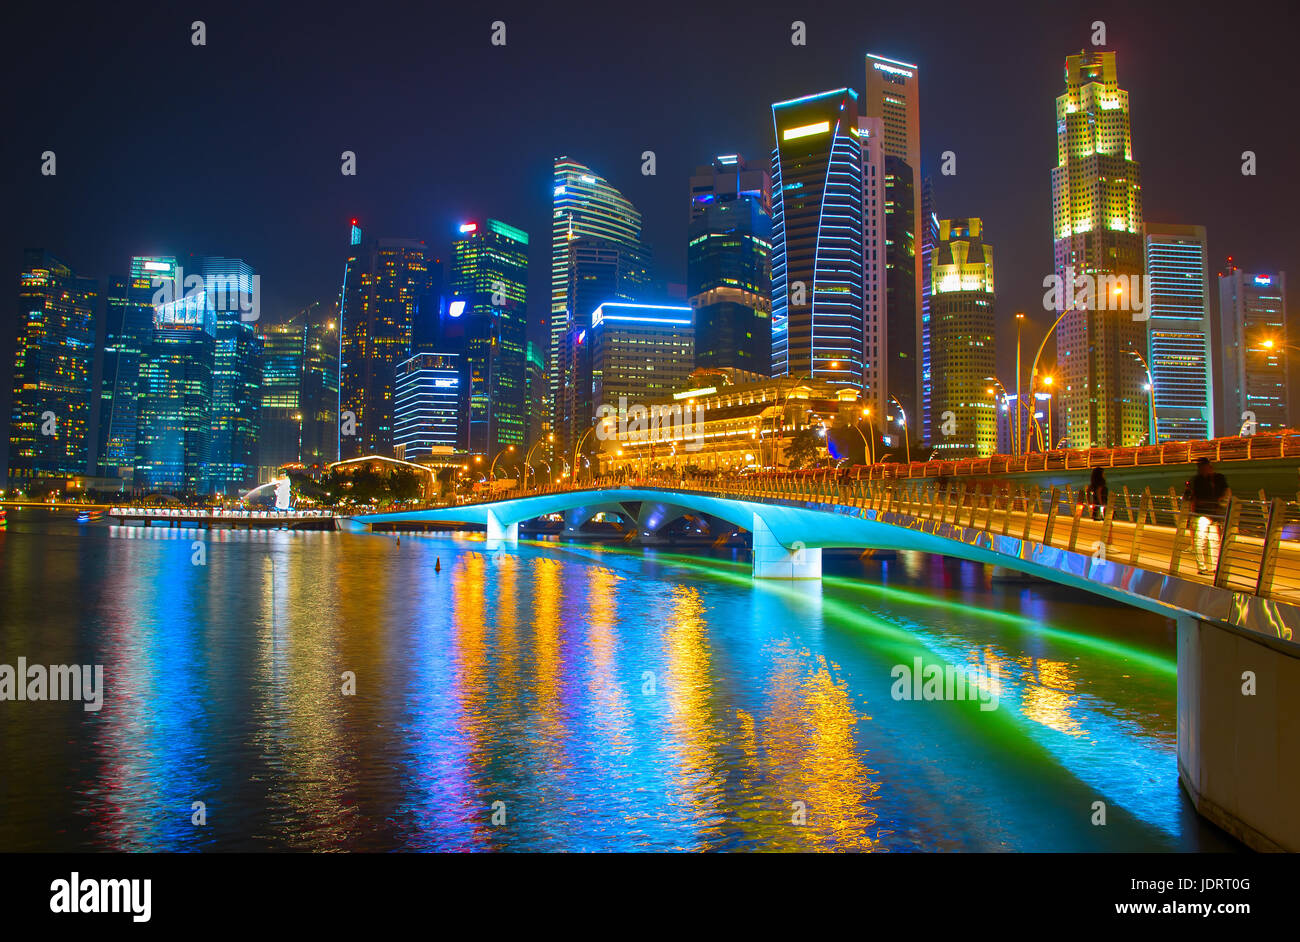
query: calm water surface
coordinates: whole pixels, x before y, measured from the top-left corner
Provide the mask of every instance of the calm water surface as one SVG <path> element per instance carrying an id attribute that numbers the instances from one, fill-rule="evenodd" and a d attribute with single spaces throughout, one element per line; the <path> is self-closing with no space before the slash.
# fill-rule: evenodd
<path id="1" fill-rule="evenodd" d="M 1051 587 L 995 584 L 984 567 L 916 555 L 887 560 L 828 557 L 823 583 L 753 582 L 744 553 L 717 558 L 578 544 L 527 543 L 497 551 L 473 537 L 321 533 L 239 533 L 85 526 L 36 511 L 12 511 L 0 541 L 0 663 L 103 664 L 107 691 L 99 714 L 72 703 L 0 702 L 0 850 L 1046 850 L 1079 851 L 1234 849 L 1195 815 L 1176 784 L 1175 639 L 1171 622 Z M 997 667 L 999 708 L 982 712 L 975 702 L 894 700 L 892 666 L 928 663 Z M 190 823 L 196 800 L 206 803 L 207 825 Z M 356 674 L 355 696 L 341 694 L 344 671 Z M 1106 826 L 1091 824 L 1096 801 L 1106 803 Z M 206 565 L 195 565 L 194 540 L 205 541 Z"/>

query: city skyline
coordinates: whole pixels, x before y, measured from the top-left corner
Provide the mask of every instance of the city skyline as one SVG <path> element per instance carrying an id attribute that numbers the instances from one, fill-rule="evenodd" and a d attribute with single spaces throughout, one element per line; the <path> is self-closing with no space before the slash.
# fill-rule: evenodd
<path id="1" fill-rule="evenodd" d="M 655 175 L 642 174 L 644 147 L 618 148 L 580 119 L 569 132 L 556 120 L 511 163 L 526 172 L 478 182 L 464 200 L 437 197 L 449 181 L 432 174 L 403 188 L 416 199 L 394 208 L 394 181 L 366 175 L 366 150 L 357 150 L 358 176 L 343 177 L 332 149 L 310 173 L 325 189 L 308 212 L 318 214 L 323 203 L 337 206 L 329 234 L 302 220 L 270 264 L 252 244 L 266 237 L 247 233 L 216 244 L 225 225 L 219 217 L 201 238 L 185 234 L 186 220 L 165 236 L 160 218 L 176 215 L 174 201 L 163 201 L 146 221 L 126 197 L 100 195 L 95 203 L 115 203 L 120 212 L 105 239 L 27 236 L 48 228 L 70 196 L 57 193 L 35 201 L 28 192 L 19 204 L 19 221 L 5 236 L 15 245 L 43 248 L 105 285 L 132 255 L 203 252 L 247 258 L 264 277 L 267 317 L 275 319 L 314 301 L 330 301 L 338 287 L 337 227 L 357 217 L 369 235 L 427 239 L 431 255 L 445 258 L 460 219 L 493 214 L 516 219 L 526 231 L 547 211 L 548 177 L 556 154 L 570 153 L 599 171 L 645 214 L 644 240 L 654 252 L 654 272 L 662 283 L 686 281 L 686 222 L 679 211 L 681 188 L 694 167 L 723 153 L 765 153 L 770 146 L 770 105 L 759 89 L 780 88 L 780 95 L 804 95 L 832 77 L 825 87 L 859 87 L 869 51 L 920 64 L 928 90 L 922 98 L 922 177 L 935 181 L 935 210 L 940 217 L 980 216 L 991 239 L 999 245 L 998 371 L 1008 373 L 1013 334 L 1008 313 L 1023 309 L 1040 336 L 1051 320 L 1041 311 L 1041 277 L 1051 271 L 1050 250 L 1042 234 L 1050 197 L 1047 121 L 1052 97 L 1059 93 L 1061 60 L 1078 49 L 1090 49 L 1091 23 L 1067 24 L 1059 18 L 1030 13 L 1016 19 L 1024 30 L 1038 29 L 1014 64 L 996 66 L 1016 76 L 1004 92 L 1023 96 L 1034 108 L 1021 122 L 1014 147 L 1003 144 L 993 171 L 987 146 L 969 135 L 970 114 L 952 105 L 954 79 L 932 23 L 925 30 L 887 15 L 872 17 L 853 38 L 810 15 L 806 47 L 791 44 L 788 26 L 776 19 L 762 29 L 750 22 L 743 29 L 772 62 L 737 103 L 737 92 L 714 95 L 706 88 L 688 107 L 672 111 L 673 133 L 655 133 Z M 1262 164 L 1259 177 L 1241 176 L 1239 150 L 1225 145 L 1212 170 L 1225 199 L 1211 199 L 1194 183 L 1211 171 L 1203 148 L 1179 151 L 1172 176 L 1167 127 L 1185 108 L 1187 95 L 1151 90 L 1154 66 L 1168 57 L 1166 43 L 1145 41 L 1152 27 L 1118 12 L 1107 23 L 1106 51 L 1118 52 L 1123 85 L 1134 97 L 1133 151 L 1143 168 L 1145 215 L 1207 226 L 1210 272 L 1218 272 L 1223 256 L 1232 254 L 1248 269 L 1279 271 L 1294 267 L 1295 239 L 1264 206 L 1293 186 L 1276 168 L 1285 148 L 1255 149 Z M 530 245 L 530 341 L 545 346 L 538 330 L 547 291 L 546 238 Z M 512 45 L 547 28 L 521 12 L 504 48 L 493 49 L 485 35 L 482 54 L 516 55 Z M 1207 48 L 1222 41 L 1207 22 L 1176 25 Z M 1214 222 L 1220 205 L 1235 201 L 1254 224 Z M 1263 120 L 1235 136 L 1253 143 L 1279 131 Z M 701 115 L 712 116 L 718 129 L 707 131 L 707 151 L 682 141 L 700 136 Z M 12 370 L 12 329 L 0 332 L 1 370 Z M 1030 174 L 1006 200 L 1012 165 Z M 55 177 L 42 180 L 55 188 L 69 176 L 66 152 Z M 941 174 L 940 161 L 951 151 L 956 158 L 956 175 Z M 595 109 L 609 90 L 592 86 L 590 104 Z M 1227 124 L 1240 123 L 1246 108 L 1223 115 Z M 837 54 L 802 55 L 823 47 L 842 51 Z M 0 396 L 8 397 L 13 381 L 5 375 Z M 133 234 L 121 231 L 132 217 L 138 222 Z M 426 209 L 407 222 L 412 204 Z M 473 23 L 457 21 L 453 29 L 471 30 Z M 988 41 L 1016 41 L 999 33 Z M 311 41 L 334 42 L 322 32 Z M 152 37 L 156 23 L 141 32 Z"/>

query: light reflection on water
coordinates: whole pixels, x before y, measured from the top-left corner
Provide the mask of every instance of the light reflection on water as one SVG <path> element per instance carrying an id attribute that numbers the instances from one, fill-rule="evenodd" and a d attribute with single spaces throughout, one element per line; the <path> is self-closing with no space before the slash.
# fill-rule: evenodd
<path id="1" fill-rule="evenodd" d="M 0 703 L 0 849 L 595 850 L 1176 850 L 1226 846 L 1191 811 L 1176 785 L 1174 641 L 1165 621 L 1061 591 L 991 584 L 982 567 L 907 554 L 895 560 L 828 559 L 824 583 L 753 582 L 745 562 L 586 545 L 526 544 L 502 549 L 471 538 L 318 533 L 240 533 L 85 527 L 26 514 L 0 537 L 0 663 L 103 663 L 108 688 L 102 713 L 63 703 Z M 998 666 L 1001 703 L 993 712 L 971 703 L 895 701 L 890 668 L 919 656 L 930 662 Z M 1089 824 L 1096 800 L 1108 802 L 1107 827 Z M 206 540 L 206 566 L 192 564 L 192 541 Z M 205 803 L 207 824 L 192 825 L 193 802 Z M 356 696 L 341 695 L 346 676 L 355 676 Z"/>

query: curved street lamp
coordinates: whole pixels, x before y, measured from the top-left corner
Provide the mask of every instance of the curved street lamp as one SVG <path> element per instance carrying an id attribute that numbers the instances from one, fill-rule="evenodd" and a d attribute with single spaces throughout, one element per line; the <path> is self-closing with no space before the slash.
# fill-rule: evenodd
<path id="1" fill-rule="evenodd" d="M 899 409 L 901 424 L 903 428 L 903 435 L 905 444 L 906 462 L 910 465 L 910 439 L 909 441 L 907 418 L 906 413 L 898 399 L 893 394 L 889 394 L 888 398 L 892 400 Z"/>
<path id="2" fill-rule="evenodd" d="M 501 456 L 507 452 L 514 452 L 515 448 L 513 444 L 507 446 L 499 451 L 490 464 L 488 475 L 489 480 L 490 479 L 494 478 L 495 467 Z"/>
<path id="3" fill-rule="evenodd" d="M 1149 393 L 1152 429 L 1152 444 L 1159 444 L 1158 425 L 1155 398 L 1155 390 L 1154 381 L 1149 367 L 1145 359 L 1135 350 L 1129 348 L 1128 352 L 1136 358 L 1142 367 L 1147 377 L 1147 389 Z"/>
<path id="4" fill-rule="evenodd" d="M 524 485 L 527 486 L 528 474 L 531 467 L 531 458 L 533 454 L 540 445 L 554 442 L 554 432 L 547 434 L 545 439 L 539 439 L 526 454 L 524 465 L 525 470 L 524 479 Z M 534 484 L 535 482 L 535 471 L 534 473 Z M 549 472 L 549 463 L 548 465 L 548 474 Z"/>
<path id="5" fill-rule="evenodd" d="M 804 373 L 787 388 L 783 401 L 781 397 L 778 383 L 778 409 L 773 418 L 774 424 L 773 455 L 772 466 L 776 467 L 779 460 L 779 444 L 783 440 L 784 406 L 788 404 L 789 395 L 797 385 L 806 379 L 813 379 L 812 373 Z"/>
<path id="6" fill-rule="evenodd" d="M 584 432 L 575 446 L 574 452 L 572 477 L 572 481 L 576 486 L 579 469 L 578 466 L 578 456 L 580 451 L 588 436 L 592 434 L 596 429 L 595 424 Z"/>

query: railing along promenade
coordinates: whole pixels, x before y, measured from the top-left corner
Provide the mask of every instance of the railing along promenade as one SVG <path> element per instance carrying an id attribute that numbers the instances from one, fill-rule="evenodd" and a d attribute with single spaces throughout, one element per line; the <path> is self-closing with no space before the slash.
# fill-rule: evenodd
<path id="1" fill-rule="evenodd" d="M 1300 605 L 1300 501 L 1229 498 L 1206 524 L 1172 487 L 1165 493 L 1113 493 L 1105 508 L 1086 505 L 1065 488 L 1001 487 L 994 482 L 881 479 L 819 479 L 814 475 L 795 472 L 760 474 L 733 478 L 662 475 L 594 478 L 587 481 L 502 490 L 449 504 L 426 505 L 441 508 L 595 489 L 652 488 L 745 500 L 825 506 L 842 514 L 847 508 L 899 526 L 932 529 L 945 525 L 1017 539 L 1264 598 Z M 1204 541 L 1203 568 L 1197 562 L 1198 527 L 1214 530 Z"/>

